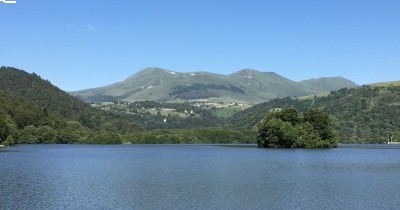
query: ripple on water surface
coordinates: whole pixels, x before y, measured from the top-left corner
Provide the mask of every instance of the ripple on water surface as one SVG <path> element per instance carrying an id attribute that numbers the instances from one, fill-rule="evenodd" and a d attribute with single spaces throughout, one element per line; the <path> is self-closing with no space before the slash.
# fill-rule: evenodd
<path id="1" fill-rule="evenodd" d="M 396 209 L 400 204 L 400 152 L 399 147 L 379 147 L 367 146 L 355 147 L 343 146 L 337 149 L 317 150 L 259 149 L 253 146 L 177 145 L 118 145 L 110 146 L 88 145 L 23 145 L 13 148 L 8 148 L 0 150 L 0 209 Z"/>

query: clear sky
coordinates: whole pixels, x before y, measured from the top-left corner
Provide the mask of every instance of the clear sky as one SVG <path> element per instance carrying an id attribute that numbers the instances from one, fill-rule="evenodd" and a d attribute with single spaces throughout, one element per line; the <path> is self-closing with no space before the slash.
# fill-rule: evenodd
<path id="1" fill-rule="evenodd" d="M 120 81 L 145 67 L 160 67 L 182 72 L 193 71 L 207 71 L 228 74 L 247 67 L 263 71 L 273 71 L 295 81 L 325 76 L 342 76 L 361 84 L 391 80 L 400 80 L 400 0 L 394 0 L 157 0 L 30 0 L 17 0 L 17 4 L 5 4 L 0 1 L 0 65 L 12 66 L 36 73 L 63 89 L 69 91 L 101 86 Z"/>

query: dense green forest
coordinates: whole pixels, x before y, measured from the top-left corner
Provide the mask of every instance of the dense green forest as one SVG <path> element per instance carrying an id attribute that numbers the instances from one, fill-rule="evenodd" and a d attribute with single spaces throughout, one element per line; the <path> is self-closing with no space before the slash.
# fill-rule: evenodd
<path id="1" fill-rule="evenodd" d="M 156 129 L 148 131 L 138 132 L 130 134 L 126 138 L 130 140 L 131 143 L 137 143 L 141 144 L 150 143 L 155 143 L 153 144 L 162 143 L 172 144 L 181 143 L 191 144 L 212 143 L 254 143 L 256 138 L 254 133 L 250 132 L 236 131 L 238 130 L 219 128 L 206 128 L 204 129 Z"/>
<path id="2" fill-rule="evenodd" d="M 349 89 L 345 88 L 337 91 L 333 91 L 327 96 L 313 98 L 300 100 L 301 99 L 282 98 L 259 104 L 233 115 L 229 123 L 232 128 L 241 129 L 255 129 L 255 125 L 260 122 L 268 111 L 275 108 L 294 107 L 302 113 L 312 108 L 320 108 L 326 111 L 333 118 L 332 126 L 338 133 L 340 143 L 386 143 L 390 135 L 394 141 L 400 141 L 400 86 L 375 87 L 367 86 L 362 87 Z"/>
<path id="3" fill-rule="evenodd" d="M 54 86 L 49 81 L 41 79 L 36 73 L 29 74 L 19 69 L 7 67 L 0 67 L 0 137 L 4 144 L 17 143 L 116 143 L 114 139 L 110 138 L 106 138 L 110 133 L 119 135 L 141 130 L 143 128 L 131 122 L 126 116 L 118 115 L 92 108 L 91 106 L 80 100 L 75 98 Z"/>
<path id="4" fill-rule="evenodd" d="M 271 110 L 257 126 L 257 143 L 259 147 L 299 148 L 325 148 L 336 147 L 338 143 L 337 133 L 331 128 L 331 121 L 328 114 L 322 110 L 318 109 L 311 109 L 302 114 L 295 109 L 290 107 L 288 108 Z"/>

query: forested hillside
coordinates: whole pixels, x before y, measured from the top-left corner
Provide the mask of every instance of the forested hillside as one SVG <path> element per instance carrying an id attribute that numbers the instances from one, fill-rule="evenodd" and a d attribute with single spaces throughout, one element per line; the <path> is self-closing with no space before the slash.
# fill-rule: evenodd
<path id="1" fill-rule="evenodd" d="M 94 116 L 92 115 L 100 113 L 97 110 L 93 109 L 87 104 L 82 101 L 77 99 L 54 86 L 48 80 L 44 80 L 38 75 L 34 73 L 29 74 L 24 71 L 8 67 L 0 67 L 0 91 L 5 95 L 10 96 L 20 101 L 36 108 L 40 108 L 42 112 L 46 112 L 50 111 L 67 120 L 76 120 L 81 122 L 85 126 L 92 128 L 96 127 L 96 123 L 91 120 Z"/>
<path id="2" fill-rule="evenodd" d="M 389 137 L 396 141 L 400 141 L 400 86 L 375 87 L 367 86 L 349 89 L 345 88 L 337 91 L 332 91 L 327 97 L 315 97 L 312 99 L 307 99 L 303 100 L 287 98 L 277 99 L 256 105 L 246 110 L 236 113 L 230 120 L 230 126 L 239 129 L 254 129 L 254 127 L 272 108 L 293 107 L 303 112 L 311 108 L 322 108 L 332 117 L 334 129 L 338 131 L 339 139 L 339 143 L 386 143 Z"/>
<path id="3" fill-rule="evenodd" d="M 30 74 L 24 71 L 8 67 L 0 67 L 0 143 L 3 141 L 20 143 L 109 143 L 110 141 L 115 143 L 115 139 L 107 138 L 111 133 L 122 134 L 140 129 L 140 127 L 133 123 L 125 116 L 120 116 L 93 108 L 84 102 L 71 96 L 53 85 L 48 81 L 43 80 L 35 73 Z"/>

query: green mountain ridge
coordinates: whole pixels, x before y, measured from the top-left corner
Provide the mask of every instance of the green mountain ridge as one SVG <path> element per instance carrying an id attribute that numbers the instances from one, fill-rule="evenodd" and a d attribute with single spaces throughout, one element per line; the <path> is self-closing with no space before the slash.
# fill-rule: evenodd
<path id="1" fill-rule="evenodd" d="M 146 68 L 134 74 L 123 81 L 102 87 L 72 92 L 70 93 L 88 102 L 103 102 L 107 100 L 141 101 L 149 100 L 163 102 L 171 102 L 193 100 L 208 100 L 216 102 L 231 102 L 258 103 L 279 97 L 312 95 L 345 87 L 355 87 L 359 85 L 341 77 L 316 79 L 311 81 L 296 82 L 279 75 L 273 72 L 262 72 L 251 69 L 246 69 L 227 75 L 204 72 L 194 72 L 184 73 L 158 68 Z"/>
<path id="2" fill-rule="evenodd" d="M 311 89 L 322 92 L 329 92 L 333 90 L 337 90 L 342 88 L 345 87 L 354 87 L 349 82 L 349 80 L 339 76 L 335 77 L 324 77 L 317 79 L 302 80 L 300 83 Z"/>
<path id="3" fill-rule="evenodd" d="M 333 117 L 334 125 L 334 129 L 339 132 L 339 143 L 386 143 L 390 137 L 394 141 L 400 141 L 400 86 L 375 87 L 366 85 L 364 86 L 350 89 L 346 88 L 331 92 L 328 96 L 317 97 L 306 99 L 281 98 L 258 104 L 248 109 L 235 113 L 230 119 L 229 124 L 231 128 L 242 130 L 254 130 L 256 124 L 271 110 L 287 107 L 294 107 L 302 113 L 312 108 L 322 108 Z"/>

